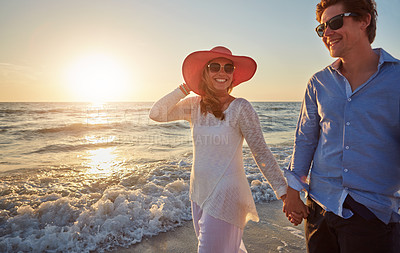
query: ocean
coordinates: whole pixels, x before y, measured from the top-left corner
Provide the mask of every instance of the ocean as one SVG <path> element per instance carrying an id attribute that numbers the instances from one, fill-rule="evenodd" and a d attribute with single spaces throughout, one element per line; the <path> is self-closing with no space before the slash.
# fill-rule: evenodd
<path id="1" fill-rule="evenodd" d="M 150 120 L 148 116 L 152 103 L 112 103 L 100 104 L 78 103 L 0 103 L 0 252 L 102 252 L 139 243 L 143 238 L 169 231 L 191 219 L 190 201 L 188 196 L 190 171 L 193 157 L 189 123 L 182 121 L 159 123 Z M 292 152 L 293 138 L 301 103 L 295 102 L 252 102 L 259 116 L 265 139 L 282 169 L 287 167 Z M 245 170 L 255 202 L 268 202 L 276 200 L 274 193 L 256 166 L 248 146 L 244 145 L 243 151 Z"/>

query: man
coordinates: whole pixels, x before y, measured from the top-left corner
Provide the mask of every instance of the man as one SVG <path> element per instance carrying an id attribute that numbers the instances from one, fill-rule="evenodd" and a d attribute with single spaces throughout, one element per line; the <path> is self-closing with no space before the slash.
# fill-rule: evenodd
<path id="1" fill-rule="evenodd" d="M 308 83 L 297 127 L 293 155 L 286 174 L 289 186 L 283 209 L 289 219 L 297 226 L 306 217 L 305 228 L 306 240 L 308 252 L 364 252 L 400 252 L 400 216 L 399 212 L 400 198 L 400 61 L 394 58 L 382 49 L 372 49 L 371 44 L 375 37 L 377 12 L 375 2 L 371 0 L 322 0 L 317 6 L 317 19 L 321 24 L 315 29 L 332 56 L 338 58 L 334 63 L 314 75 Z M 298 193 L 302 190 L 308 191 L 307 206 L 301 201 Z"/>

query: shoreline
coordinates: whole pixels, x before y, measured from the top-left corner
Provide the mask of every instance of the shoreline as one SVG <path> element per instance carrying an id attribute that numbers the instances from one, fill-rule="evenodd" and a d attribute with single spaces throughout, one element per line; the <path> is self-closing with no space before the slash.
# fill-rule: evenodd
<path id="1" fill-rule="evenodd" d="M 306 250 L 304 235 L 304 222 L 298 226 L 293 226 L 286 218 L 282 211 L 282 202 L 276 200 L 266 203 L 256 204 L 257 209 L 260 219 L 259 223 L 250 221 L 246 226 L 244 230 L 243 240 L 248 253 L 253 253 L 276 252 L 281 253 L 285 252 L 296 253 L 304 253 Z M 145 238 L 139 243 L 132 245 L 127 248 L 118 248 L 110 252 L 127 253 L 151 253 L 156 252 L 193 253 L 197 253 L 197 239 L 194 231 L 192 222 L 189 221 L 171 231 L 161 233 L 153 237 Z"/>

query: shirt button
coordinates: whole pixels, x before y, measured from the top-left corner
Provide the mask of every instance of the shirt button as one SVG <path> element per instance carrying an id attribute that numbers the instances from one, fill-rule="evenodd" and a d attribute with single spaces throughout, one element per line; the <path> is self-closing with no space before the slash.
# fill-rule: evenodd
<path id="1" fill-rule="evenodd" d="M 349 126 L 350 124 L 350 122 L 346 122 L 346 125 Z"/>
<path id="2" fill-rule="evenodd" d="M 347 99 L 350 103 L 352 99 L 350 98 Z"/>
<path id="3" fill-rule="evenodd" d="M 349 148 L 349 146 L 347 146 L 344 148 L 348 150 Z"/>
<path id="4" fill-rule="evenodd" d="M 344 172 L 348 172 L 348 171 L 347 167 L 345 170 L 344 168 Z"/>

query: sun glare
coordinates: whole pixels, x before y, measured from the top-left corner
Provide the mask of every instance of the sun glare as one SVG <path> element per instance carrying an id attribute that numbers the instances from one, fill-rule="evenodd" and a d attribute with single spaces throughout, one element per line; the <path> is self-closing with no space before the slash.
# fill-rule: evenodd
<path id="1" fill-rule="evenodd" d="M 124 97 L 129 90 L 128 88 L 130 84 L 127 72 L 118 62 L 117 60 L 112 57 L 102 54 L 91 54 L 93 55 L 88 55 L 78 60 L 67 69 L 67 77 L 68 83 L 78 100 L 84 101 L 95 102 L 119 101 L 124 100 Z"/>
<path id="2" fill-rule="evenodd" d="M 118 170 L 119 168 L 118 163 L 121 161 L 118 161 L 118 157 L 115 153 L 115 147 L 111 147 L 107 148 L 103 148 L 94 150 L 87 151 L 87 161 L 82 164 L 89 168 L 86 171 L 87 174 L 95 174 L 99 176 L 103 175 L 104 176 L 109 175 Z"/>

